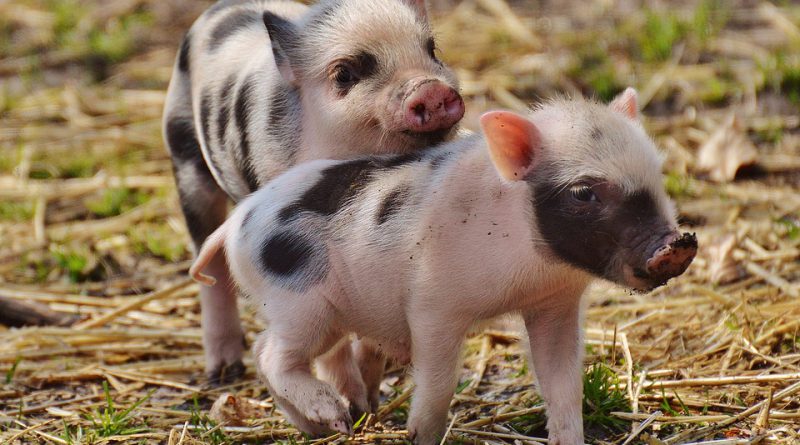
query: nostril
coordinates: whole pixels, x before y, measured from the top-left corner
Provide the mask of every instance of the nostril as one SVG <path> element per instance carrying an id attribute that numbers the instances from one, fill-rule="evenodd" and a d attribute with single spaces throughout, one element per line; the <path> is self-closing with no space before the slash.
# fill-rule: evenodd
<path id="1" fill-rule="evenodd" d="M 412 113 L 418 118 L 421 124 L 424 124 L 425 122 L 426 107 L 424 103 L 418 103 L 411 108 Z"/>

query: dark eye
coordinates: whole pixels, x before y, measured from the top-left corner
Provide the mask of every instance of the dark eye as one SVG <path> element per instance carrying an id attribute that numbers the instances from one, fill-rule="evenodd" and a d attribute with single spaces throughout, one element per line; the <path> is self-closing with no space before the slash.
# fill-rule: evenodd
<path id="1" fill-rule="evenodd" d="M 569 189 L 572 196 L 575 199 L 582 202 L 595 202 L 599 200 L 596 195 L 590 187 L 586 185 L 575 185 Z"/>
<path id="2" fill-rule="evenodd" d="M 359 79 L 350 67 L 346 65 L 338 65 L 335 70 L 333 78 L 339 87 L 346 88 L 350 88 L 359 81 Z"/>
<path id="3" fill-rule="evenodd" d="M 435 42 L 433 38 L 431 38 L 427 40 L 426 45 L 426 50 L 429 56 L 434 60 L 438 62 L 439 62 L 438 58 L 436 56 L 436 46 Z"/>

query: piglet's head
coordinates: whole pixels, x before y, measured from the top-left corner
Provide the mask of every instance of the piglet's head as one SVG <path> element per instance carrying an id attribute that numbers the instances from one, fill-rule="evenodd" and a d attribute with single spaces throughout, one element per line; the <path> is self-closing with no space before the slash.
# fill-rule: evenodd
<path id="1" fill-rule="evenodd" d="M 465 112 L 454 73 L 439 60 L 434 38 L 429 22 L 424 0 L 323 0 L 314 6 L 304 22 L 295 24 L 270 13 L 264 13 L 264 22 L 269 34 L 275 61 L 283 78 L 300 91 L 311 128 L 328 130 L 340 136 L 339 142 L 369 141 L 373 152 L 403 152 L 429 146 L 451 137 Z"/>
<path id="2" fill-rule="evenodd" d="M 638 121 L 635 90 L 628 88 L 608 106 L 579 99 L 556 100 L 540 106 L 527 117 L 504 111 L 490 112 L 481 117 L 481 124 L 492 160 L 500 176 L 509 181 L 525 181 L 529 187 L 534 216 L 532 223 L 533 238 L 544 242 L 558 259 L 598 276 L 638 290 L 650 290 L 683 273 L 692 261 L 697 251 L 697 240 L 693 234 L 678 232 L 674 207 L 663 189 L 660 155 Z"/>

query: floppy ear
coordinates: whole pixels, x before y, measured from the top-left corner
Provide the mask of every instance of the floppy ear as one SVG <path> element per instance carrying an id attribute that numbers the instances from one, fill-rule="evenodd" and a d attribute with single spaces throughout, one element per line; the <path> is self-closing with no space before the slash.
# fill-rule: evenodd
<path id="1" fill-rule="evenodd" d="M 635 89 L 631 87 L 628 87 L 613 100 L 609 105 L 610 108 L 615 111 L 621 113 L 631 120 L 638 121 L 638 114 L 637 93 Z"/>
<path id="2" fill-rule="evenodd" d="M 277 15 L 270 12 L 264 12 L 262 18 L 269 35 L 272 50 L 275 62 L 283 79 L 288 83 L 294 85 L 296 82 L 296 77 L 292 63 L 293 57 L 293 51 L 298 41 L 298 28 L 291 22 Z"/>
<path id="3" fill-rule="evenodd" d="M 414 8 L 420 18 L 426 21 L 428 20 L 426 4 L 425 0 L 403 0 L 403 2 Z"/>
<path id="4" fill-rule="evenodd" d="M 492 161 L 499 174 L 504 178 L 511 181 L 522 180 L 533 168 L 537 162 L 541 149 L 541 135 L 537 127 L 525 117 L 509 111 L 492 111 L 481 115 L 480 124 L 486 139 Z"/>

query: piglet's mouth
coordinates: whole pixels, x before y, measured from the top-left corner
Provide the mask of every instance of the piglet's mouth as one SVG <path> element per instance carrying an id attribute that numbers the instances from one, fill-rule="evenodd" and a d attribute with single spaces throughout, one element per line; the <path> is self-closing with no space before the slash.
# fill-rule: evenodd
<path id="1" fill-rule="evenodd" d="M 419 132 L 408 130 L 401 131 L 400 133 L 409 139 L 422 144 L 425 146 L 430 145 L 437 144 L 446 140 L 453 130 L 454 127 L 450 127 L 428 132 Z"/>
<path id="2" fill-rule="evenodd" d="M 645 268 L 625 266 L 626 280 L 635 290 L 648 291 L 666 284 L 668 280 L 684 273 L 693 260 L 697 252 L 698 245 L 696 236 L 693 232 L 680 235 L 676 233 L 670 237 L 668 242 L 657 248 L 645 264 Z"/>

